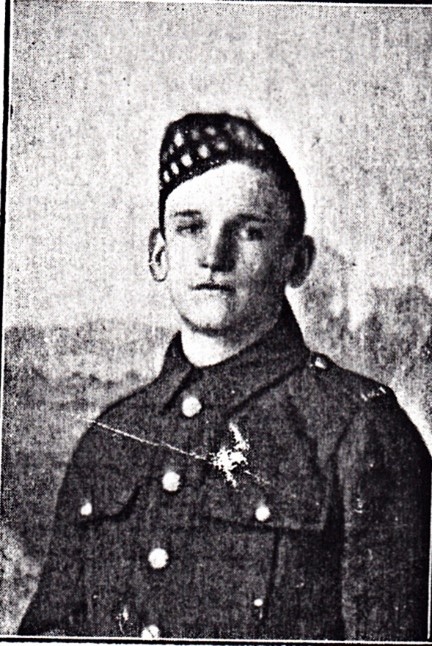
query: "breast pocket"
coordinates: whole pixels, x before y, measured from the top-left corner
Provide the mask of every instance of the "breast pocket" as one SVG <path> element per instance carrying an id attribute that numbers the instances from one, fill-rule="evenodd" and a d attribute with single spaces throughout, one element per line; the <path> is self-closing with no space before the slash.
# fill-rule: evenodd
<path id="1" fill-rule="evenodd" d="M 207 481 L 201 497 L 201 513 L 211 518 L 251 527 L 271 528 L 280 530 L 307 531 L 319 532 L 323 529 L 328 515 L 330 490 L 330 483 L 325 474 L 311 466 L 298 463 L 297 468 L 289 462 L 279 459 L 269 476 L 269 470 L 263 474 L 259 471 L 242 473 L 236 486 L 231 484 L 219 474 L 213 474 Z"/>

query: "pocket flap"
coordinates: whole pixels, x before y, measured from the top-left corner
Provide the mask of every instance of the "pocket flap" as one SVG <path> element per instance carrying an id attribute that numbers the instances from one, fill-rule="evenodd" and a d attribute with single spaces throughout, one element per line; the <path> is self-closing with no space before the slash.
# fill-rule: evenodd
<path id="1" fill-rule="evenodd" d="M 328 482 L 322 473 L 309 473 L 306 478 L 301 475 L 284 475 L 280 473 L 274 475 L 271 481 L 259 483 L 245 473 L 235 487 L 218 474 L 208 479 L 202 499 L 202 513 L 212 518 L 233 523 L 291 530 L 303 529 L 313 531 L 321 530 L 324 526 L 329 506 L 330 495 Z"/>
<path id="2" fill-rule="evenodd" d="M 154 464 L 157 459 L 157 451 L 153 446 L 138 442 L 134 436 L 123 436 L 97 427 L 89 430 L 83 437 L 78 447 L 74 461 L 79 497 L 77 513 L 79 521 L 83 522 L 115 516 L 125 513 L 140 489 L 147 486 Z M 110 422 L 114 427 L 123 428 L 115 420 Z"/>
<path id="3" fill-rule="evenodd" d="M 136 496 L 140 488 L 140 483 L 135 480 L 129 480 L 117 477 L 112 474 L 108 474 L 105 481 L 101 480 L 96 487 L 89 489 L 84 489 L 81 498 L 78 510 L 78 518 L 79 522 L 87 522 L 104 518 L 117 516 L 123 513 L 126 513 Z"/>

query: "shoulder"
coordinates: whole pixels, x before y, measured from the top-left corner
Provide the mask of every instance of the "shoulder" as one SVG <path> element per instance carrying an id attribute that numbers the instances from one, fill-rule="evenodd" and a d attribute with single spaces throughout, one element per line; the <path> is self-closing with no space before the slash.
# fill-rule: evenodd
<path id="1" fill-rule="evenodd" d="M 390 468 L 398 469 L 404 464 L 407 469 L 413 470 L 413 464 L 422 465 L 428 470 L 431 465 L 431 458 L 424 441 L 420 433 L 398 401 L 395 393 L 390 387 L 379 382 L 338 366 L 324 355 L 315 355 L 315 370 L 319 370 L 322 361 L 326 362 L 328 369 L 324 370 L 321 378 L 327 390 L 335 400 L 348 401 L 351 412 L 350 419 L 341 438 L 340 451 L 349 460 L 348 455 L 377 453 L 382 455 L 382 462 Z"/>
<path id="2" fill-rule="evenodd" d="M 308 359 L 297 378 L 303 386 L 309 386 L 310 394 L 321 392 L 327 398 L 336 400 L 354 409 L 360 408 L 374 400 L 387 401 L 396 401 L 395 395 L 390 387 L 356 372 L 339 366 L 334 361 L 324 354 L 311 351 Z"/>
<path id="3" fill-rule="evenodd" d="M 324 354 L 311 352 L 308 361 L 289 379 L 289 393 L 298 409 L 307 422 L 307 433 L 315 440 L 322 461 L 326 461 L 336 450 L 355 451 L 361 447 L 374 447 L 382 449 L 390 455 L 401 454 L 405 449 L 410 450 L 419 455 L 425 455 L 425 446 L 419 433 L 397 401 L 396 395 L 390 387 L 353 371 L 341 367 Z"/>
<path id="4" fill-rule="evenodd" d="M 136 449 L 136 443 L 140 440 L 144 428 L 147 428 L 147 435 L 152 425 L 146 423 L 148 417 L 152 412 L 155 397 L 152 393 L 152 389 L 158 378 L 151 382 L 116 400 L 107 406 L 91 423 L 78 442 L 72 460 L 77 464 L 92 468 L 92 465 L 101 465 L 105 462 L 119 466 L 125 464 L 130 457 L 129 452 L 133 453 Z"/>
<path id="5" fill-rule="evenodd" d="M 319 419 L 346 424 L 357 414 L 364 410 L 373 408 L 374 403 L 385 403 L 398 407 L 396 397 L 391 389 L 383 384 L 353 371 L 340 367 L 325 354 L 310 352 L 308 357 L 300 369 L 296 371 L 290 376 L 288 381 L 289 395 L 304 412 L 306 416 L 315 416 Z"/>
<path id="6" fill-rule="evenodd" d="M 151 465 L 148 451 L 137 449 L 142 440 L 143 430 L 146 426 L 144 412 L 147 393 L 146 386 L 111 404 L 95 419 L 81 437 L 70 460 L 64 481 L 63 487 L 69 500 L 68 505 L 72 505 L 82 516 L 81 520 L 118 513 L 132 496 L 138 485 L 141 475 L 148 472 Z M 142 444 L 144 450 L 147 446 Z"/>

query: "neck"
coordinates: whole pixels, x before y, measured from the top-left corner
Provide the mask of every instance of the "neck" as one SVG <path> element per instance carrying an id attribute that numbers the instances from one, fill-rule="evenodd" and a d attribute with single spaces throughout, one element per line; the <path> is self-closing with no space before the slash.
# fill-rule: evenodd
<path id="1" fill-rule="evenodd" d="M 181 331 L 181 336 L 183 351 L 186 356 L 192 364 L 198 367 L 202 367 L 214 365 L 223 361 L 228 358 L 237 354 L 242 350 L 257 341 L 274 326 L 278 318 L 278 314 L 270 320 L 266 320 L 263 324 L 255 326 L 253 330 L 247 331 L 243 330 L 241 334 L 237 333 L 220 335 L 216 335 L 205 331 L 193 329 L 185 323 L 182 324 Z"/>

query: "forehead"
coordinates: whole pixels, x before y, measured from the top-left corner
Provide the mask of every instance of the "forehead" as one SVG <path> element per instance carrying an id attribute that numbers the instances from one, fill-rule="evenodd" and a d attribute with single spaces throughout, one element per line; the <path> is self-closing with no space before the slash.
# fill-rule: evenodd
<path id="1" fill-rule="evenodd" d="M 229 162 L 221 166 L 211 169 L 184 182 L 170 193 L 166 202 L 166 214 L 169 215 L 182 210 L 194 210 L 211 214 L 214 210 L 220 213 L 221 207 L 225 213 L 230 214 L 259 211 L 277 217 L 283 214 L 286 218 L 287 206 L 287 196 L 276 185 L 273 176 L 269 173 L 240 162 Z"/>

